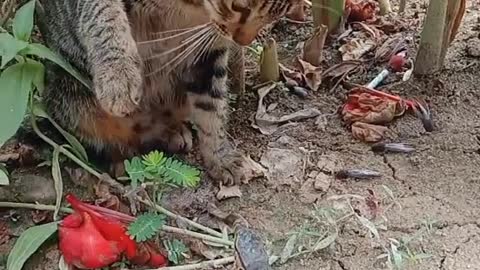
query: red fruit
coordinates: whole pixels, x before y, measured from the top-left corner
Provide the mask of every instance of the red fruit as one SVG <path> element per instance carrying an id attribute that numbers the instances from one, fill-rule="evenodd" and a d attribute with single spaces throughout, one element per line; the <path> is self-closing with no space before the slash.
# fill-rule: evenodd
<path id="1" fill-rule="evenodd" d="M 403 68 L 406 63 L 406 60 L 403 55 L 397 55 L 399 54 L 395 55 L 394 55 L 390 58 L 389 63 L 390 68 L 395 72 L 399 72 L 402 71 Z"/>
<path id="2" fill-rule="evenodd" d="M 75 213 L 68 216 L 61 222 L 59 229 L 59 248 L 64 257 L 66 263 L 73 265 L 78 268 L 83 269 L 92 269 L 105 267 L 119 260 L 122 252 L 118 247 L 116 242 L 109 241 L 102 236 L 95 226 L 90 215 L 86 212 L 80 213 Z"/>

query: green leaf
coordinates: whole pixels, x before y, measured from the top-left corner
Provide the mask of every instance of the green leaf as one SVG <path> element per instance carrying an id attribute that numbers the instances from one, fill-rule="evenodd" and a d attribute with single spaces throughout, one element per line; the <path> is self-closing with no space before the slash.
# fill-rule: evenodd
<path id="1" fill-rule="evenodd" d="M 0 164 L 0 185 L 5 185 L 3 186 L 9 185 L 9 178 L 8 174 L 3 165 L 4 164 Z"/>
<path id="2" fill-rule="evenodd" d="M 16 13 L 13 22 L 13 31 L 16 38 L 20 40 L 27 41 L 29 40 L 33 29 L 34 14 L 35 4 L 35 0 L 31 0 L 31 1 L 22 6 Z"/>
<path id="3" fill-rule="evenodd" d="M 18 53 L 19 52 L 24 49 L 28 46 L 28 43 L 20 40 L 15 39 L 13 36 L 8 33 L 0 33 L 0 55 L 2 59 L 1 63 L 0 68 L 4 68 Z"/>
<path id="4" fill-rule="evenodd" d="M 126 160 L 124 161 L 125 169 L 130 178 L 132 187 L 135 188 L 137 187 L 139 181 L 142 182 L 145 180 L 145 167 L 140 158 L 136 157 L 133 157 L 131 161 Z"/>
<path id="5" fill-rule="evenodd" d="M 161 168 L 160 173 L 163 176 L 165 181 L 181 187 L 188 187 L 192 188 L 197 186 L 200 180 L 200 171 L 197 169 L 184 163 L 179 161 L 172 158 L 168 158 Z"/>
<path id="6" fill-rule="evenodd" d="M 54 181 L 54 185 L 56 193 L 56 201 L 54 215 L 54 220 L 57 220 L 61 205 L 63 194 L 63 184 L 60 165 L 59 159 L 60 153 L 60 147 L 62 146 L 58 146 L 54 148 L 54 149 L 52 157 L 52 176 Z"/>
<path id="7" fill-rule="evenodd" d="M 51 235 L 57 231 L 58 226 L 58 222 L 53 222 L 42 225 L 32 227 L 23 232 L 16 242 L 8 257 L 7 264 L 7 270 L 22 270 L 24 264 L 31 255 L 48 239 Z"/>
<path id="8" fill-rule="evenodd" d="M 34 86 L 40 91 L 40 93 L 44 91 L 45 85 L 44 81 L 45 75 L 45 68 L 43 64 L 39 62 L 32 59 L 27 59 L 27 63 L 28 61 L 32 66 L 33 77 L 32 81 Z"/>
<path id="9" fill-rule="evenodd" d="M 0 77 L 1 92 L 2 98 L 0 98 L 0 117 L 2 117 L 2 127 L 0 130 L 0 146 L 4 144 L 8 139 L 14 135 L 20 126 L 24 118 L 27 107 L 30 92 L 32 89 L 32 82 L 36 66 L 29 62 L 23 62 L 11 66 L 4 70 Z"/>
<path id="10" fill-rule="evenodd" d="M 165 225 L 166 221 L 166 216 L 153 213 L 147 213 L 149 214 L 144 214 L 137 217 L 137 218 L 134 222 L 130 224 L 128 230 L 128 234 L 134 238 L 138 242 L 142 242 L 150 239 Z"/>
<path id="11" fill-rule="evenodd" d="M 167 240 L 163 241 L 164 245 L 168 252 L 168 259 L 176 265 L 180 264 L 184 260 L 185 256 L 184 255 L 188 250 L 186 246 L 180 241 L 176 239 L 172 240 L 174 241 Z"/>
<path id="12" fill-rule="evenodd" d="M 49 60 L 55 63 L 64 69 L 88 88 L 91 88 L 91 82 L 87 79 L 81 74 L 69 63 L 45 46 L 37 43 L 28 44 L 27 48 L 21 52 L 26 55 L 35 55 L 41 58 Z"/>

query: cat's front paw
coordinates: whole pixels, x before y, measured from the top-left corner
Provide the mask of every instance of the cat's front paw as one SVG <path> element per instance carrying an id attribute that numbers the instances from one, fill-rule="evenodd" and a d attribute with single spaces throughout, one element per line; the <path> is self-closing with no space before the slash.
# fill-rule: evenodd
<path id="1" fill-rule="evenodd" d="M 134 57 L 115 62 L 100 68 L 94 73 L 94 85 L 99 103 L 104 110 L 112 115 L 122 117 L 134 112 L 140 103 L 142 96 L 142 76 L 141 63 L 138 57 Z"/>
<path id="2" fill-rule="evenodd" d="M 216 157 L 207 167 L 207 171 L 210 176 L 215 180 L 221 182 L 225 185 L 230 186 L 234 185 L 238 185 L 245 181 L 245 172 L 244 168 L 246 160 L 245 156 L 241 152 L 236 150 L 233 150 L 228 153 L 224 155 Z"/>

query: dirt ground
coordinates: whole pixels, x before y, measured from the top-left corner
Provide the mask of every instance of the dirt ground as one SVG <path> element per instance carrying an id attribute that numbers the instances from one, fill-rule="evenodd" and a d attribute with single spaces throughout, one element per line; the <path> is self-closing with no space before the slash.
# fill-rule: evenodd
<path id="1" fill-rule="evenodd" d="M 256 110 L 258 97 L 255 91 L 247 89 L 247 93 L 237 101 L 230 123 L 230 132 L 238 146 L 259 163 L 277 172 L 270 177 L 255 180 L 241 187 L 243 197 L 230 199 L 216 203 L 222 210 L 233 211 L 242 215 L 262 234 L 272 255 L 280 255 L 290 234 L 315 220 L 313 210 L 321 208 L 346 209 L 345 199 L 357 196 L 367 197 L 372 189 L 380 199 L 381 215 L 384 219 L 383 228 L 379 230 L 380 240 L 371 240 L 368 229 L 352 217 L 338 221 L 335 227 L 338 233 L 335 243 L 321 251 L 296 257 L 283 264 L 276 263 L 274 268 L 285 270 L 347 270 L 386 269 L 385 260 L 377 258 L 390 246 L 389 239 L 400 239 L 413 236 L 427 224 L 428 231 L 408 245 L 412 252 L 431 255 L 415 263 L 408 262 L 405 269 L 446 270 L 480 269 L 480 93 L 480 60 L 471 55 L 472 49 L 480 50 L 480 5 L 475 1 L 467 1 L 467 12 L 459 33 L 447 55 L 445 68 L 438 76 L 422 79 L 414 78 L 405 83 L 395 84 L 385 89 L 405 97 L 421 96 L 430 103 L 436 130 L 426 133 L 419 120 L 411 115 L 406 115 L 396 120 L 389 127 L 392 133 L 388 141 L 409 143 L 415 146 L 416 152 L 408 154 L 378 154 L 371 151 L 370 145 L 354 139 L 336 112 L 344 100 L 347 90 L 341 87 L 330 92 L 331 85 L 325 83 L 317 92 L 309 92 L 307 98 L 301 98 L 281 89 L 274 89 L 266 98 L 266 104 L 278 103 L 271 113 L 279 115 L 307 108 L 315 108 L 321 112 L 319 117 L 293 123 L 279 129 L 271 135 L 264 135 L 252 127 L 252 119 Z M 282 22 L 273 32 L 279 43 L 280 55 L 286 59 L 298 54 L 296 44 L 311 32 L 311 24 L 300 26 Z M 169 202 L 172 208 L 189 216 L 195 216 L 207 202 L 213 200 L 216 189 L 207 184 L 194 194 L 198 199 L 184 199 L 192 194 L 175 194 L 176 199 Z M 404 32 L 413 55 L 417 45 L 426 1 L 410 1 L 405 17 L 414 21 Z M 330 173 L 338 169 L 366 169 L 378 171 L 383 176 L 370 180 L 337 180 Z M 370 68 L 362 80 L 352 82 L 364 84 L 371 80 L 379 70 L 379 66 Z M 249 69 L 249 86 L 255 86 L 256 69 Z M 36 255 L 46 259 L 41 269 L 48 269 L 49 256 L 48 249 L 45 255 Z M 394 193 L 396 204 L 389 200 L 384 185 Z M 326 55 L 335 55 L 336 48 L 327 43 Z M 20 231 L 32 222 L 26 221 L 16 229 Z M 17 174 L 19 178 L 30 171 L 20 170 Z M 320 188 L 311 188 L 313 182 L 319 182 Z M 8 194 L 0 193 L 0 199 L 9 198 Z M 30 269 L 40 269 L 38 264 Z M 327 61 L 325 67 L 332 66 Z"/>

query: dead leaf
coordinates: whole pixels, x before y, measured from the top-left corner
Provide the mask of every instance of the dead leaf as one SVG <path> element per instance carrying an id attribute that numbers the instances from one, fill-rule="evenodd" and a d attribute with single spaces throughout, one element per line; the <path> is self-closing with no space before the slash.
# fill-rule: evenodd
<path id="1" fill-rule="evenodd" d="M 241 197 L 242 195 L 242 193 L 238 185 L 232 186 L 226 186 L 220 185 L 220 189 L 216 196 L 216 197 L 218 200 L 222 200 L 234 197 Z"/>
<path id="2" fill-rule="evenodd" d="M 304 60 L 312 65 L 317 67 L 321 65 L 323 49 L 328 31 L 328 26 L 322 25 L 317 28 L 313 34 L 305 43 L 303 49 L 302 58 Z"/>
<path id="3" fill-rule="evenodd" d="M 310 89 L 314 91 L 318 89 L 321 84 L 322 80 L 322 68 L 313 65 L 308 62 L 303 60 L 298 57 L 297 62 L 302 73 L 305 79 L 306 85 Z"/>
<path id="4" fill-rule="evenodd" d="M 324 193 L 319 192 L 315 189 L 314 185 L 315 183 L 315 179 L 311 178 L 304 182 L 299 191 L 300 195 L 300 201 L 307 204 L 311 204 L 316 202 L 316 201 L 321 199 L 324 194 Z"/>
<path id="5" fill-rule="evenodd" d="M 361 66 L 362 62 L 357 60 L 352 60 L 348 61 L 344 61 L 338 64 L 332 66 L 323 72 L 322 77 L 325 78 L 335 78 L 344 76 L 344 75 L 354 71 L 355 70 L 359 67 Z"/>
<path id="6" fill-rule="evenodd" d="M 35 224 L 42 224 L 46 223 L 51 220 L 52 220 L 53 216 L 51 215 L 49 211 L 42 211 L 36 210 L 31 212 L 32 220 Z"/>
<path id="7" fill-rule="evenodd" d="M 382 140 L 386 135 L 386 134 L 389 130 L 387 127 L 383 126 L 370 124 L 359 122 L 354 122 L 351 127 L 352 131 L 353 137 L 357 139 L 361 140 L 365 142 L 378 142 Z"/>
<path id="8" fill-rule="evenodd" d="M 247 156 L 244 163 L 242 168 L 244 177 L 243 184 L 248 184 L 250 180 L 257 178 L 262 177 L 265 175 L 266 169 L 263 167 L 249 156 Z"/>
<path id="9" fill-rule="evenodd" d="M 378 48 L 375 54 L 375 61 L 379 63 L 381 63 L 389 61 L 393 55 L 395 55 L 401 51 L 402 51 L 407 49 L 407 45 L 405 39 L 405 37 L 401 34 L 399 34 L 391 37 L 384 42 L 381 47 Z"/>
<path id="10" fill-rule="evenodd" d="M 342 59 L 343 61 L 352 60 L 358 60 L 364 55 L 368 52 L 372 50 L 376 47 L 376 42 L 371 39 L 355 38 L 353 38 L 339 48 L 339 50 L 342 54 Z"/>
<path id="11" fill-rule="evenodd" d="M 258 89 L 259 100 L 258 102 L 257 111 L 255 115 L 255 120 L 252 124 L 253 128 L 259 129 L 262 134 L 269 135 L 275 132 L 280 126 L 289 122 L 302 120 L 304 119 L 313 118 L 321 114 L 319 110 L 312 108 L 301 110 L 288 115 L 280 116 L 275 116 L 268 114 L 267 109 L 263 102 L 265 97 L 272 90 L 276 87 L 276 84 L 271 84 L 264 87 Z"/>
<path id="12" fill-rule="evenodd" d="M 279 64 L 283 79 L 285 80 L 287 85 L 294 86 L 304 85 L 304 78 L 301 72 L 288 68 L 285 66 L 281 64 Z"/>
<path id="13" fill-rule="evenodd" d="M 207 245 L 200 240 L 194 239 L 192 238 L 187 240 L 190 250 L 194 253 L 202 256 L 209 260 L 212 260 L 224 257 L 227 255 L 227 251 L 225 249 L 210 247 L 212 246 Z"/>
<path id="14" fill-rule="evenodd" d="M 345 3 L 345 8 L 351 11 L 350 12 L 348 19 L 349 22 L 360 21 L 364 21 L 371 20 L 375 18 L 375 15 L 376 3 L 372 1 L 368 0 L 347 0 Z"/>
<path id="15" fill-rule="evenodd" d="M 341 112 L 343 120 L 348 123 L 358 122 L 356 121 L 373 124 L 383 124 L 391 122 L 396 117 L 403 115 L 406 110 L 406 104 L 402 101 L 397 101 L 384 97 L 386 96 L 377 95 L 373 92 L 365 91 L 360 86 L 351 90 Z"/>
<path id="16" fill-rule="evenodd" d="M 3 221 L 0 221 L 0 246 L 1 246 L 9 241 L 10 237 L 10 231 L 7 223 Z"/>

